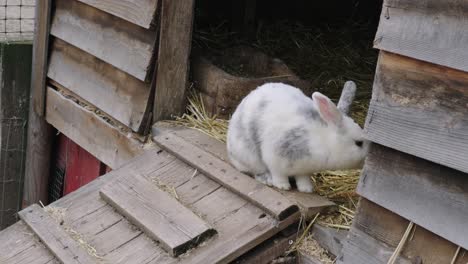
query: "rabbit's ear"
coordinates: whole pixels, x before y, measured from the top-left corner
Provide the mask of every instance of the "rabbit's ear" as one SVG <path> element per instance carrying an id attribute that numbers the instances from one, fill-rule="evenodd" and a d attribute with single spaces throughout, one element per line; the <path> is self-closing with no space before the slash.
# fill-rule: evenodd
<path id="1" fill-rule="evenodd" d="M 318 92 L 314 92 L 312 96 L 313 100 L 316 104 L 318 108 L 319 112 L 321 116 L 324 120 L 326 122 L 329 124 L 333 124 L 337 126 L 341 125 L 342 119 L 342 115 L 341 113 L 333 102 L 326 96 Z"/>

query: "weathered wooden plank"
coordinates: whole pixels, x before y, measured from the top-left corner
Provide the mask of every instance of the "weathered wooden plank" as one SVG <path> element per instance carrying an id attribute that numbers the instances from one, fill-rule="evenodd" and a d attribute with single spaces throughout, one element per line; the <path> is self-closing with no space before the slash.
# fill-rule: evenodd
<path id="1" fill-rule="evenodd" d="M 346 240 L 343 247 L 343 256 L 338 261 L 338 263 L 343 264 L 386 264 L 388 260 L 394 251 L 394 248 L 390 247 L 384 243 L 379 241 L 360 230 L 356 228 L 352 228 L 349 232 Z M 397 258 L 396 263 L 403 264 L 410 264 L 411 262 L 407 259 L 401 256 Z"/>
<path id="2" fill-rule="evenodd" d="M 379 27 L 375 38 L 374 45 L 377 48 L 425 61 L 465 71 L 468 71 L 468 52 L 465 45 L 468 41 L 468 22 L 465 18 L 468 13 L 468 6 L 466 1 L 460 0 L 439 1 L 429 0 L 420 1 L 394 0 L 385 0 L 383 6 Z"/>
<path id="3" fill-rule="evenodd" d="M 118 264 L 133 264 L 148 263 L 146 264 L 155 263 L 173 263 L 176 261 L 152 240 L 142 234 L 121 246 L 118 250 L 111 251 L 105 258 L 107 263 Z"/>
<path id="4" fill-rule="evenodd" d="M 48 45 L 50 24 L 51 0 L 38 0 L 35 9 L 35 28 L 33 48 L 33 56 L 31 84 L 31 104 L 36 114 L 40 117 L 44 116 L 45 111 L 46 89 L 47 58 L 48 56 Z"/>
<path id="5" fill-rule="evenodd" d="M 75 241 L 62 229 L 60 227 L 58 223 L 54 220 L 40 207 L 36 204 L 34 204 L 19 213 L 20 217 L 33 231 L 53 254 L 63 263 L 94 263 L 96 260 L 92 257 Z"/>
<path id="6" fill-rule="evenodd" d="M 291 235 L 284 235 L 280 233 L 269 239 L 251 250 L 237 259 L 232 263 L 237 264 L 243 263 L 244 264 L 262 264 L 271 263 L 275 259 L 285 254 L 285 253 L 291 246 L 294 242 L 297 236 L 297 227 Z"/>
<path id="7" fill-rule="evenodd" d="M 468 208 L 465 204 L 468 200 L 468 179 L 466 174 L 387 148 L 374 144 L 367 158 L 357 192 L 362 196 L 441 236 L 450 241 L 468 249 L 468 231 L 464 227 L 468 221 Z"/>
<path id="8" fill-rule="evenodd" d="M 214 226 L 220 233 L 217 242 L 200 248 L 196 255 L 192 254 L 181 259 L 179 263 L 229 263 L 248 251 L 266 240 L 286 227 L 296 222 L 297 218 L 291 217 L 277 224 L 271 216 L 266 216 L 262 210 L 250 203 L 248 203 L 238 209 L 216 221 Z M 248 224 L 244 219 L 251 219 Z M 294 214 L 299 217 L 299 211 Z"/>
<path id="9" fill-rule="evenodd" d="M 97 158 L 109 166 L 114 169 L 119 167 L 134 156 L 143 152 L 143 144 L 137 140 L 126 136 L 117 128 L 111 125 L 92 112 L 85 109 L 69 99 L 67 99 L 58 92 L 49 87 L 48 92 L 47 108 L 46 117 L 47 121 L 72 140 L 81 146 Z"/>
<path id="10" fill-rule="evenodd" d="M 142 130 L 144 116 L 147 112 L 148 105 L 149 101 L 150 89 L 149 85 L 88 54 L 79 49 L 74 47 L 59 39 L 55 38 L 52 42 L 52 49 L 49 66 L 48 77 L 52 79 L 58 83 L 128 127 L 137 132 Z"/>
<path id="11" fill-rule="evenodd" d="M 189 64 L 188 60 L 191 48 L 191 41 L 194 7 L 194 0 L 162 0 L 161 24 L 157 75 L 153 114 L 153 120 L 157 121 L 171 118 L 176 115 L 182 114 L 185 108 L 185 97 L 188 84 L 188 74 Z"/>
<path id="12" fill-rule="evenodd" d="M 184 253 L 190 248 L 196 246 L 207 238 L 216 233 L 209 225 L 167 193 L 161 190 L 153 183 L 141 176 L 137 175 L 120 177 L 102 188 L 100 192 L 101 196 L 134 224 L 143 229 L 145 233 L 157 241 L 173 256 L 177 256 Z M 154 201 L 158 201 L 157 205 Z"/>
<path id="13" fill-rule="evenodd" d="M 368 138 L 374 142 L 468 173 L 468 115 L 466 109 L 468 102 L 468 74 L 458 71 L 385 52 L 381 52 L 377 69 L 372 101 L 367 117 L 365 129 Z"/>
<path id="14" fill-rule="evenodd" d="M 31 104 L 30 106 L 28 120 L 27 143 L 26 151 L 25 170 L 23 194 L 23 201 L 22 206 L 24 207 L 40 201 L 47 204 L 48 196 L 48 185 L 50 169 L 50 161 L 54 130 L 52 126 L 48 124 L 44 118 L 36 114 Z"/>
<path id="15" fill-rule="evenodd" d="M 300 251 L 298 251 L 297 254 L 297 263 L 300 264 L 322 264 L 322 262 L 320 260 L 315 257 L 308 255 Z"/>
<path id="16" fill-rule="evenodd" d="M 230 190 L 240 195 L 250 202 L 258 206 L 279 220 L 285 219 L 300 209 L 292 203 L 280 193 L 275 190 L 270 188 L 239 172 L 228 164 L 177 136 L 170 134 L 161 134 L 154 137 L 155 142 L 169 152 L 173 154 L 197 169 L 204 174 Z"/>
<path id="17" fill-rule="evenodd" d="M 3 230 L 0 234 L 0 245 L 2 245 L 2 250 L 0 250 L 0 263 L 4 263 L 29 264 L 27 263 L 42 264 L 47 263 L 55 258 L 38 240 L 36 236 L 28 228 L 23 221 L 20 221 L 15 224 Z"/>
<path id="18" fill-rule="evenodd" d="M 226 145 L 222 142 L 211 137 L 196 130 L 171 124 L 167 122 L 157 122 L 153 127 L 153 135 L 157 135 L 163 133 L 170 133 L 182 138 L 186 141 L 195 146 L 198 147 L 211 154 L 222 161 L 228 162 L 228 158 L 226 149 Z M 278 190 L 293 203 L 298 205 L 304 217 L 308 219 L 314 217 L 317 212 L 336 206 L 335 204 L 324 197 L 315 194 L 303 193 L 295 191 L 286 191 Z"/>
<path id="19" fill-rule="evenodd" d="M 158 4 L 158 0 L 115 0 L 77 0 L 82 2 L 111 14 L 135 24 L 148 29 L 150 28 L 153 22 L 156 12 L 160 12 L 157 10 Z"/>
<path id="20" fill-rule="evenodd" d="M 359 239 L 355 239 L 351 243 L 354 248 L 351 253 L 357 255 L 364 254 L 359 251 L 367 251 L 365 244 L 374 239 L 378 243 L 384 244 L 384 247 L 390 247 L 393 251 L 400 241 L 409 223 L 409 221 L 390 211 L 364 198 L 360 201 L 351 232 L 364 234 L 363 239 L 368 241 L 359 241 Z M 419 226 L 416 226 L 406 242 L 401 254 L 402 257 L 408 259 L 413 263 L 435 264 L 442 263 L 450 263 L 458 246 L 434 234 Z M 455 263 L 462 264 L 468 262 L 468 254 L 464 254 L 465 250 L 461 250 L 458 258 Z M 354 238 L 349 238 L 344 244 L 344 251 L 345 255 L 350 253 L 349 248 L 346 244 Z M 385 258 L 381 259 L 380 263 L 387 263 L 388 255 Z M 350 256 L 345 256 L 346 261 Z M 417 262 L 418 260 L 423 262 Z"/>
<path id="21" fill-rule="evenodd" d="M 105 259 L 107 255 L 124 245 L 128 243 L 140 236 L 143 235 L 143 232 L 124 218 L 122 220 L 111 226 L 105 229 L 103 229 L 97 234 L 88 239 L 88 243 L 93 246 L 96 250 L 97 254 Z"/>
<path id="22" fill-rule="evenodd" d="M 319 224 L 314 224 L 312 231 L 313 238 L 318 242 L 320 246 L 327 250 L 330 253 L 337 257 L 341 256 L 343 244 L 346 238 L 348 231 L 335 229 L 333 228 L 323 226 Z"/>
<path id="23" fill-rule="evenodd" d="M 78 1 L 58 0 L 55 3 L 56 7 L 51 27 L 51 34 L 73 45 L 129 74 L 143 81 L 149 80 L 149 73 L 153 73 L 151 68 L 157 35 L 157 30 L 147 30 L 101 11 Z M 117 5 L 116 1 L 112 1 Z"/>
<path id="24" fill-rule="evenodd" d="M 187 260 L 196 261 L 192 257 L 197 256 L 196 259 L 206 263 L 212 263 L 206 259 L 211 259 L 214 263 L 219 262 L 223 263 L 234 259 L 258 244 L 280 230 L 285 226 L 289 225 L 295 218 L 291 217 L 287 220 L 281 223 L 279 229 L 273 218 L 257 207 L 249 203 L 240 196 L 238 196 L 179 160 L 177 160 L 163 166 L 159 166 L 155 171 L 141 170 L 149 178 L 156 181 L 163 186 L 169 189 L 174 188 L 181 202 L 202 217 L 218 231 L 218 236 L 207 241 L 203 247 L 196 248 L 189 253 Z M 258 225 L 263 225 L 265 222 L 271 222 L 271 229 L 265 234 L 258 237 L 243 235 L 239 237 L 233 245 L 230 239 L 240 234 L 250 232 L 257 232 Z M 133 168 L 142 167 L 146 164 L 151 163 L 149 155 L 144 159 L 142 155 L 141 163 L 134 163 Z M 153 152 L 153 156 L 156 152 L 160 156 L 167 157 L 167 151 Z M 246 222 L 245 219 L 252 219 Z"/>
<path id="25" fill-rule="evenodd" d="M 53 128 L 44 121 L 46 93 L 46 80 L 48 49 L 49 31 L 51 0 L 39 0 L 36 4 L 36 16 L 35 31 L 33 47 L 33 59 L 32 68 L 30 105 L 28 119 L 28 124 L 25 173 L 23 195 L 23 207 L 40 201 L 47 202 L 47 191 L 50 162 L 50 153 L 52 144 Z"/>

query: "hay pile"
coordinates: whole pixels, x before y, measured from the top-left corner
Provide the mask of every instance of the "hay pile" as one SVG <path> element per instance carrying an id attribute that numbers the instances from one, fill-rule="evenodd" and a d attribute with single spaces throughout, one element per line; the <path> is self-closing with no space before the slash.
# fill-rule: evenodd
<path id="1" fill-rule="evenodd" d="M 237 32 L 231 32 L 225 23 L 202 28 L 196 28 L 193 37 L 194 41 L 193 46 L 199 49 L 209 57 L 210 54 L 218 55 L 223 54 L 225 50 L 235 46 L 244 45 L 253 46 L 268 55 L 283 60 L 293 72 L 301 78 L 310 82 L 312 89 L 322 92 L 336 102 L 339 98 L 343 86 L 346 81 L 351 80 L 357 84 L 357 93 L 351 109 L 351 116 L 360 126 L 364 124 L 372 89 L 373 78 L 377 59 L 378 52 L 372 48 L 373 39 L 375 35 L 375 26 L 367 22 L 355 22 L 332 24 L 323 23 L 312 27 L 307 27 L 297 22 L 282 20 L 259 25 L 255 40 L 247 39 Z M 216 65 L 229 71 L 229 65 Z"/>
<path id="2" fill-rule="evenodd" d="M 229 121 L 212 116 L 207 112 L 203 103 L 202 99 L 200 95 L 193 91 L 192 91 L 188 99 L 189 103 L 187 107 L 187 112 L 180 117 L 177 117 L 175 121 L 172 121 L 172 123 L 192 128 L 197 130 L 224 143 L 226 142 L 226 136 L 228 128 Z"/>

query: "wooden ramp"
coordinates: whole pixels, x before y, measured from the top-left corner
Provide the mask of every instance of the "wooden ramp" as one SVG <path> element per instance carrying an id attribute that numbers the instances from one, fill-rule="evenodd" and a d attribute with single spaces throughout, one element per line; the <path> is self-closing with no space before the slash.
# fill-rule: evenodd
<path id="1" fill-rule="evenodd" d="M 21 221 L 0 233 L 0 244 L 12 250 L 0 250 L 0 263 L 227 263 L 236 260 L 240 263 L 266 263 L 283 253 L 288 248 L 290 239 L 294 239 L 301 213 L 312 215 L 321 210 L 333 207 L 333 203 L 320 196 L 281 192 L 266 186 L 235 170 L 226 162 L 224 144 L 208 137 L 194 130 L 163 125 L 159 125 L 153 129 L 157 134 L 154 139 L 156 145 L 141 155 L 128 162 L 124 166 L 101 177 L 80 189 L 44 208 L 34 205 L 25 209 L 20 213 Z M 24 241 L 21 245 L 14 241 Z"/>

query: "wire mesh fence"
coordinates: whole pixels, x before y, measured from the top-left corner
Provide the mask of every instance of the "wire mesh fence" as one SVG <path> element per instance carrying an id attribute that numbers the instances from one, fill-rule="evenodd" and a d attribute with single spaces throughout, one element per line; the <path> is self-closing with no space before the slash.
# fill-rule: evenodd
<path id="1" fill-rule="evenodd" d="M 32 40 L 33 36 L 34 28 L 35 6 L 36 0 L 0 0 L 0 40 Z"/>

